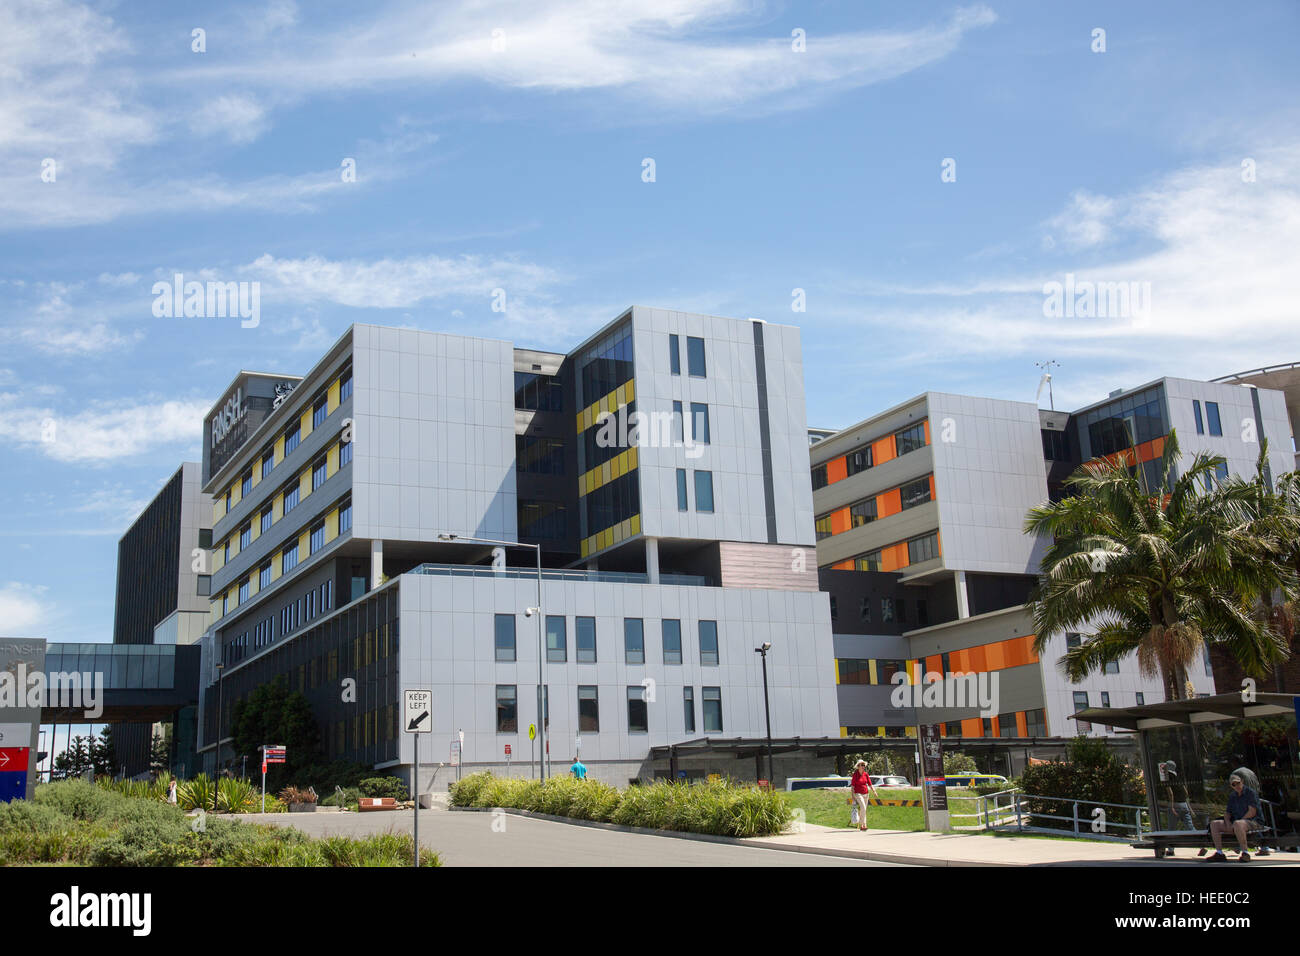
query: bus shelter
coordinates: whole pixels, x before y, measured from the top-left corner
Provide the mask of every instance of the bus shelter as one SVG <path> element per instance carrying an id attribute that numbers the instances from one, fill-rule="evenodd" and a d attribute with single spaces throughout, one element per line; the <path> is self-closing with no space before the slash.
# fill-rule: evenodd
<path id="1" fill-rule="evenodd" d="M 1071 715 L 1076 721 L 1097 723 L 1136 733 L 1152 829 L 1206 831 L 1211 820 L 1224 814 L 1229 793 L 1229 776 L 1241 770 L 1248 786 L 1254 786 L 1249 774 L 1255 775 L 1263 818 L 1281 837 L 1300 835 L 1300 756 L 1297 745 L 1297 709 L 1300 697 L 1276 693 L 1254 693 L 1247 701 L 1240 692 L 1122 708 L 1088 708 Z"/>

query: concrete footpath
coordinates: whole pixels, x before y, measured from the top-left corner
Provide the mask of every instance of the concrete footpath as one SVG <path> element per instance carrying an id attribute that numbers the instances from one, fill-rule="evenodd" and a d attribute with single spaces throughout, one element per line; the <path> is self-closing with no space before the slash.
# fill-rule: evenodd
<path id="1" fill-rule="evenodd" d="M 972 833 L 936 833 L 912 831 L 871 830 L 864 832 L 806 824 L 802 831 L 775 836 L 737 840 L 742 844 L 790 851 L 857 858 L 874 861 L 940 867 L 997 866 L 1216 866 L 1300 866 L 1300 853 L 1274 853 L 1267 857 L 1252 856 L 1250 863 L 1237 863 L 1235 851 L 1229 855 L 1229 863 L 1209 864 L 1192 849 L 1178 849 L 1173 858 L 1156 859 L 1153 850 L 1140 850 L 1123 843 Z"/>

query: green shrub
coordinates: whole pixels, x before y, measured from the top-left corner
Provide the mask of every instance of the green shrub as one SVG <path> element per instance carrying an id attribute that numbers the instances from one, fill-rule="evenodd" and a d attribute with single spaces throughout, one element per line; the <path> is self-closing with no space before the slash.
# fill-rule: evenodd
<path id="1" fill-rule="evenodd" d="M 1073 821 L 1048 819 L 1047 815 L 1071 817 L 1074 809 L 1071 801 L 1079 801 L 1078 812 L 1081 831 L 1090 829 L 1093 809 L 1100 803 L 1144 805 L 1145 789 L 1140 773 L 1119 760 L 1104 742 L 1081 737 L 1068 744 L 1066 761 L 1028 765 L 1017 782 L 1023 792 L 1021 803 L 1031 816 L 1032 825 L 1053 829 L 1073 830 Z M 1122 811 L 1114 807 L 1104 808 L 1111 817 Z M 1057 797 L 1065 800 L 1035 799 L 1037 797 Z"/>
<path id="2" fill-rule="evenodd" d="M 200 774 L 190 781 L 183 781 L 178 784 L 177 805 L 180 809 L 187 811 L 199 808 L 211 810 L 213 806 L 214 782 L 204 774 Z"/>
<path id="3" fill-rule="evenodd" d="M 362 794 L 360 788 L 353 787 L 340 790 L 336 790 L 327 797 L 319 801 L 321 806 L 356 807 Z"/>
<path id="4" fill-rule="evenodd" d="M 402 802 L 410 798 L 406 784 L 401 779 L 391 776 L 382 776 L 380 777 L 372 777 L 361 780 L 358 787 L 361 796 L 382 798 L 390 797 Z"/>
<path id="5" fill-rule="evenodd" d="M 249 782 L 234 778 L 225 778 L 218 781 L 217 805 L 218 811 L 233 813 L 247 813 L 256 812 L 260 809 L 261 797 L 260 788 L 256 788 Z"/>
<path id="6" fill-rule="evenodd" d="M 69 780 L 37 786 L 33 798 L 34 802 L 51 806 L 75 820 L 91 820 L 101 815 L 120 798 L 95 785 L 79 780 Z"/>
<path id="7" fill-rule="evenodd" d="M 98 866 L 158 867 L 177 866 L 196 861 L 201 857 L 198 837 L 181 818 L 161 826 L 155 821 L 126 823 L 92 849 L 90 859 L 92 864 Z"/>
<path id="8" fill-rule="evenodd" d="M 465 776 L 461 780 L 453 782 L 449 787 L 449 792 L 452 806 L 480 806 L 478 799 L 479 795 L 488 782 L 494 778 L 490 772 L 482 771 Z"/>

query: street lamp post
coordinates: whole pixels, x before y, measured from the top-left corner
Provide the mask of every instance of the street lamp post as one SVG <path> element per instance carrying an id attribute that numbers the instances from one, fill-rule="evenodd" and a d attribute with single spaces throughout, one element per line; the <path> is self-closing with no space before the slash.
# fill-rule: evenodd
<path id="1" fill-rule="evenodd" d="M 213 787 L 214 796 L 213 803 L 213 813 L 217 813 L 217 798 L 220 764 L 220 748 L 222 715 L 223 689 L 222 676 L 225 667 L 224 663 L 218 663 L 214 666 L 217 672 L 218 692 L 218 708 L 216 730 L 215 736 L 216 740 Z"/>
<path id="2" fill-rule="evenodd" d="M 755 648 L 755 652 L 760 654 L 762 661 L 766 730 L 766 743 L 768 770 L 768 779 L 769 787 L 775 787 L 774 779 L 769 697 L 766 658 L 771 646 L 770 642 L 764 642 L 760 647 Z"/>
<path id="3" fill-rule="evenodd" d="M 540 544 L 535 544 L 462 536 L 451 533 L 442 533 L 438 535 L 441 540 L 483 544 L 502 547 L 530 548 L 534 550 L 536 559 L 536 591 L 537 605 L 526 609 L 526 616 L 536 616 L 538 621 L 538 659 L 537 704 L 539 746 L 541 757 L 539 768 L 539 778 L 544 782 L 546 778 L 546 701 L 544 676 L 545 648 L 542 609 L 542 569 Z"/>

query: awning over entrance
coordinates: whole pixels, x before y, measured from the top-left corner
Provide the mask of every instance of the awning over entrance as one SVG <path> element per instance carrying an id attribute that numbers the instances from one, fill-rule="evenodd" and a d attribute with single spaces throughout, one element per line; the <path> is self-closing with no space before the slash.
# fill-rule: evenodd
<path id="1" fill-rule="evenodd" d="M 1295 699 L 1292 695 L 1273 693 L 1255 693 L 1252 701 L 1244 701 L 1241 692 L 1121 708 L 1088 708 L 1071 715 L 1074 719 L 1132 730 L 1140 730 L 1208 723 L 1233 719 L 1274 716 L 1295 713 Z"/>

